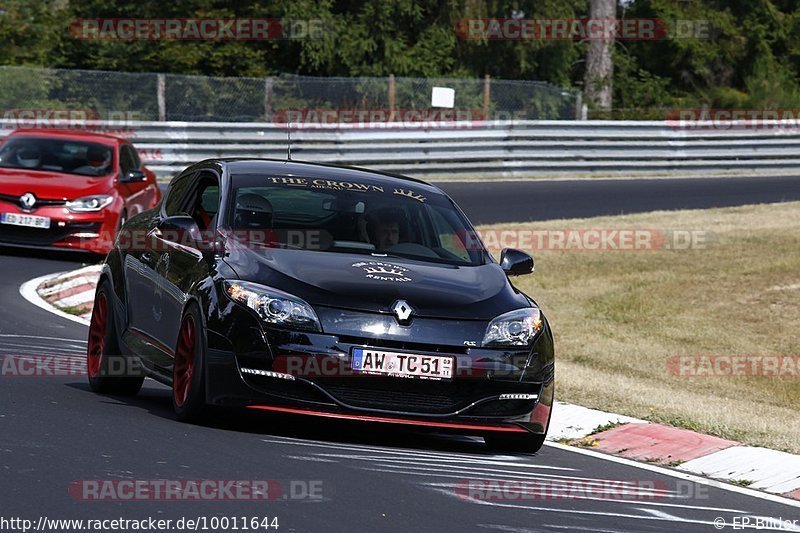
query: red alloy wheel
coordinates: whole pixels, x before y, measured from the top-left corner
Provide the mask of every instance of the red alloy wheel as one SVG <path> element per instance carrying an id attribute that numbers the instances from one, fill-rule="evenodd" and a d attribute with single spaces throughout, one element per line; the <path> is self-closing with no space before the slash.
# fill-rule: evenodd
<path id="1" fill-rule="evenodd" d="M 173 393 L 176 406 L 181 407 L 185 404 L 190 392 L 194 372 L 195 360 L 196 337 L 195 330 L 195 323 L 194 319 L 191 315 L 187 315 L 183 321 L 179 336 L 178 344 L 175 355 L 173 381 Z"/>
<path id="2" fill-rule="evenodd" d="M 90 330 L 87 354 L 87 370 L 89 378 L 95 378 L 99 375 L 105 344 L 108 312 L 107 305 L 107 299 L 104 293 L 100 292 L 97 296 L 93 309 L 90 325 Z"/>

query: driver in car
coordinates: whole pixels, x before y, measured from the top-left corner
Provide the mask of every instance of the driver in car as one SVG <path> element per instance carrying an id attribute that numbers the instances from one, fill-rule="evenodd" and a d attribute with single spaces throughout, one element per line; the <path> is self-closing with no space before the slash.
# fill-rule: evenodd
<path id="1" fill-rule="evenodd" d="M 92 176 L 99 176 L 107 174 L 110 168 L 112 157 L 112 152 L 109 148 L 92 146 L 88 148 L 86 156 L 86 164 L 73 170 L 73 172 Z"/>
<path id="2" fill-rule="evenodd" d="M 372 242 L 375 246 L 377 251 L 384 251 L 398 244 L 400 236 L 400 222 L 401 218 L 400 214 L 394 211 L 383 211 L 376 214 L 373 218 L 374 219 L 371 225 L 370 237 Z"/>

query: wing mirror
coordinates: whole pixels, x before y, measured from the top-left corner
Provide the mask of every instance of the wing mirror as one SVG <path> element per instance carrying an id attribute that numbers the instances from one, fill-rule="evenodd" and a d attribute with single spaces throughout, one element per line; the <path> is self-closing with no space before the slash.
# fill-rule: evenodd
<path id="1" fill-rule="evenodd" d="M 500 260 L 500 266 L 508 276 L 516 276 L 529 274 L 534 271 L 534 260 L 532 256 L 519 250 L 507 248 L 502 250 Z"/>
<path id="2" fill-rule="evenodd" d="M 185 215 L 176 215 L 162 219 L 158 226 L 161 239 L 186 246 L 196 247 L 202 240 L 201 232 L 196 222 L 191 216 Z"/>
<path id="3" fill-rule="evenodd" d="M 122 175 L 120 179 L 120 183 L 136 183 L 143 182 L 147 180 L 147 175 L 141 170 L 131 170 Z"/>

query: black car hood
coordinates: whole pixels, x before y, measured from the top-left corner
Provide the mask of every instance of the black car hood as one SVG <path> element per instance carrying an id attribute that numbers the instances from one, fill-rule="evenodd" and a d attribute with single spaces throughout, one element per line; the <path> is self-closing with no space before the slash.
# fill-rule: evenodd
<path id="1" fill-rule="evenodd" d="M 388 313 L 393 303 L 399 299 L 405 300 L 414 310 L 415 316 L 438 318 L 487 320 L 508 311 L 530 305 L 526 297 L 514 289 L 499 265 L 492 263 L 481 266 L 455 266 L 418 261 L 402 258 L 355 254 L 269 248 L 265 249 L 246 248 L 231 251 L 226 261 L 243 280 L 266 285 L 298 296 L 314 306 L 325 306 L 372 312 Z"/>

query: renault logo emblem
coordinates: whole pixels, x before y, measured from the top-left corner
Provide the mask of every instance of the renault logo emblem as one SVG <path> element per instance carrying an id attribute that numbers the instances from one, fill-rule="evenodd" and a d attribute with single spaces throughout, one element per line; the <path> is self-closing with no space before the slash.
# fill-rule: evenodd
<path id="1" fill-rule="evenodd" d="M 25 209 L 32 209 L 36 202 L 36 197 L 31 193 L 26 193 L 21 196 L 19 200 L 21 205 Z"/>
<path id="2" fill-rule="evenodd" d="M 414 311 L 412 307 L 404 300 L 398 300 L 392 305 L 392 310 L 395 314 L 399 323 L 404 323 L 408 322 L 412 315 Z"/>

